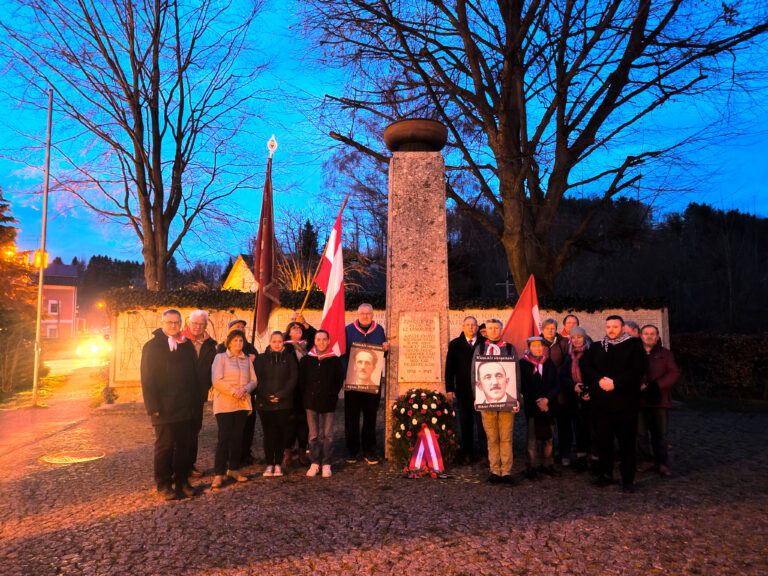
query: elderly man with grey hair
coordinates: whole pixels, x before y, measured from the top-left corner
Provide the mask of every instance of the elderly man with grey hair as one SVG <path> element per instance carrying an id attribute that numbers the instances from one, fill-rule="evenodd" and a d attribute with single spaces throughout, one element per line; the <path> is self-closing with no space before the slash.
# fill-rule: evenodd
<path id="1" fill-rule="evenodd" d="M 144 403 L 155 432 L 154 459 L 154 476 L 159 495 L 166 500 L 194 495 L 195 491 L 188 483 L 190 468 L 190 447 L 192 439 L 192 424 L 196 409 L 198 393 L 195 368 L 196 354 L 194 346 L 181 332 L 181 314 L 176 310 L 170 309 L 162 312 L 162 327 L 155 330 L 152 338 L 143 346 L 141 360 L 141 383 Z"/>
<path id="2" fill-rule="evenodd" d="M 195 410 L 192 425 L 192 432 L 190 452 L 190 476 L 199 477 L 204 474 L 196 467 L 199 434 L 202 428 L 204 406 L 212 385 L 212 364 L 217 352 L 217 342 L 207 333 L 208 313 L 203 310 L 195 310 L 190 313 L 187 325 L 182 333 L 194 346 L 196 354 L 196 360 L 197 390 Z"/>
<path id="3" fill-rule="evenodd" d="M 362 436 L 362 455 L 368 464 L 376 464 L 379 460 L 376 442 L 376 419 L 381 397 L 381 389 L 377 394 L 353 390 L 347 390 L 344 395 L 345 413 L 345 438 L 348 455 L 347 463 L 356 463 L 361 447 Z M 349 361 L 351 345 L 355 342 L 382 345 L 385 351 L 388 347 L 384 328 L 373 319 L 373 305 L 366 303 L 359 305 L 357 319 L 345 327 L 346 345 L 346 352 L 341 358 L 345 375 Z M 361 432 L 360 423 L 361 413 L 363 422 Z"/>
<path id="4" fill-rule="evenodd" d="M 480 415 L 487 440 L 487 446 L 490 474 L 487 481 L 493 484 L 505 483 L 512 484 L 513 448 L 514 413 L 519 411 L 519 403 L 511 410 L 483 410 Z M 504 341 L 501 334 L 503 325 L 499 319 L 490 319 L 485 322 L 487 333 L 487 340 L 478 347 L 474 349 L 472 362 L 474 366 L 478 356 L 502 356 L 515 363 L 516 382 L 520 383 L 520 370 L 517 351 L 513 345 Z"/>

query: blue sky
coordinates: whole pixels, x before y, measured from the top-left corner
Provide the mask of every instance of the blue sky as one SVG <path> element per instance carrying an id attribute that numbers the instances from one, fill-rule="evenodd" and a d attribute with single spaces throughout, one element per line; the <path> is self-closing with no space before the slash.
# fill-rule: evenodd
<path id="1" fill-rule="evenodd" d="M 228 202 L 226 209 L 240 218 L 231 225 L 207 231 L 200 238 L 189 236 L 176 260 L 198 260 L 226 262 L 228 255 L 246 250 L 248 236 L 255 235 L 267 154 L 266 143 L 272 133 L 280 143 L 272 166 L 276 209 L 291 207 L 294 211 L 333 223 L 334 209 L 315 200 L 323 194 L 323 161 L 335 143 L 318 128 L 309 107 L 311 99 L 327 93 L 339 94 L 344 80 L 338 71 L 316 68 L 307 57 L 309 51 L 298 30 L 292 11 L 282 5 L 267 12 L 257 27 L 261 49 L 272 64 L 263 77 L 264 88 L 276 88 L 279 95 L 264 104 L 261 117 L 253 122 L 253 148 L 263 150 L 263 163 L 252 166 L 254 189 L 236 193 Z M 714 143 L 692 159 L 700 181 L 695 192 L 664 199 L 661 210 L 683 210 L 690 201 L 709 203 L 718 208 L 736 209 L 768 218 L 768 136 L 757 112 L 748 108 L 739 112 L 734 119 L 745 126 L 744 135 Z M 67 262 L 74 257 L 89 257 L 95 254 L 105 254 L 122 259 L 141 260 L 141 246 L 135 234 L 120 225 L 102 222 L 92 213 L 62 193 L 51 195 L 49 209 L 48 250 L 51 257 L 59 256 Z M 18 221 L 20 250 L 39 247 L 42 205 L 43 155 L 41 151 L 38 170 L 31 170 L 0 158 L 0 183 Z M 5 148 L 28 145 L 25 140 L 17 135 L 17 130 L 45 137 L 45 115 L 4 99 L 0 116 L 0 134 Z M 54 139 L 58 136 L 54 117 Z"/>

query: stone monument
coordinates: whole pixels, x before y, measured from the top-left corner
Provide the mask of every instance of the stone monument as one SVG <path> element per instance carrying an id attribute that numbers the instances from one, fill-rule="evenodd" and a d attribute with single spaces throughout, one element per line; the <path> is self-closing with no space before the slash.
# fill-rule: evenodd
<path id="1" fill-rule="evenodd" d="M 390 346 L 386 390 L 386 432 L 388 437 L 391 424 L 390 406 L 404 390 L 416 387 L 445 391 L 443 364 L 447 350 L 449 321 L 446 206 L 445 193 L 445 165 L 440 151 L 446 143 L 447 131 L 444 125 L 434 120 L 408 119 L 393 123 L 384 130 L 384 139 L 388 149 L 393 152 L 389 171 L 387 266 L 387 337 Z"/>

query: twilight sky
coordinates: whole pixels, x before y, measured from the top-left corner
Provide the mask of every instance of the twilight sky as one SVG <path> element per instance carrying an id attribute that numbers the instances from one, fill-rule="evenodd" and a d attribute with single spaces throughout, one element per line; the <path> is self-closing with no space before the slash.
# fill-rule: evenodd
<path id="1" fill-rule="evenodd" d="M 289 3 L 279 6 L 273 1 L 257 27 L 262 50 L 271 63 L 270 70 L 261 77 L 265 89 L 277 89 L 277 95 L 264 103 L 262 116 L 252 124 L 254 150 L 263 150 L 263 163 L 253 166 L 253 190 L 237 192 L 220 207 L 234 216 L 230 226 L 217 226 L 197 236 L 188 235 L 177 258 L 182 268 L 184 261 L 200 260 L 226 263 L 228 256 L 246 250 L 248 236 L 255 236 L 267 155 L 266 143 L 272 133 L 280 143 L 273 162 L 273 182 L 276 210 L 288 207 L 331 225 L 336 211 L 327 205 L 318 206 L 314 197 L 323 193 L 323 163 L 335 141 L 320 131 L 313 119 L 311 99 L 327 93 L 339 94 L 344 80 L 339 72 L 318 67 L 305 57 L 311 51 L 302 39 Z M 736 209 L 768 218 L 768 135 L 760 111 L 750 107 L 737 111 L 734 119 L 747 127 L 743 136 L 727 139 L 702 151 L 693 159 L 700 182 L 696 191 L 673 198 L 666 197 L 658 207 L 665 211 L 683 210 L 689 202 L 707 203 L 721 209 Z M 51 258 L 59 256 L 65 261 L 101 253 L 122 259 L 141 260 L 141 246 L 133 232 L 117 224 L 104 222 L 63 192 L 50 196 L 47 246 Z M 34 170 L 0 157 L 0 184 L 19 224 L 19 250 L 34 250 L 40 243 L 44 153 L 39 153 L 39 170 Z M 6 96 L 0 106 L 0 147 L 6 152 L 30 144 L 19 132 L 33 134 L 44 140 L 46 115 L 19 105 Z M 0 76 L 0 90 L 11 90 L 9 83 Z M 54 118 L 54 140 L 58 137 Z M 56 170 L 56 157 L 52 161 L 52 170 Z"/>

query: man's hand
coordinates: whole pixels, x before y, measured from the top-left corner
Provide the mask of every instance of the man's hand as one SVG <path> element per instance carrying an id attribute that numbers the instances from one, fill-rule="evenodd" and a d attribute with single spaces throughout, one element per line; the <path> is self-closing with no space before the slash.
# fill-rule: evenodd
<path id="1" fill-rule="evenodd" d="M 452 403 L 454 402 L 455 398 L 455 393 L 453 392 L 447 392 L 446 395 L 447 400 Z"/>
<path id="2" fill-rule="evenodd" d="M 277 403 L 279 402 L 279 398 L 274 395 L 270 395 L 269 397 L 269 401 L 273 403 Z"/>
<path id="3" fill-rule="evenodd" d="M 382 347 L 385 352 L 389 350 L 389 346 L 388 342 L 384 342 L 382 345 Z"/>
<path id="4" fill-rule="evenodd" d="M 516 413 L 520 411 L 520 404 L 518 403 L 514 406 L 513 411 L 513 413 Z"/>
<path id="5" fill-rule="evenodd" d="M 549 401 L 548 398 L 540 398 L 536 400 L 536 401 L 538 408 L 543 412 L 548 412 L 548 405 Z"/>
<path id="6" fill-rule="evenodd" d="M 599 380 L 599 385 L 602 390 L 607 391 L 611 391 L 615 388 L 613 379 L 606 377 L 604 377 Z"/>
<path id="7" fill-rule="evenodd" d="M 158 412 L 160 411 L 151 413 L 151 416 L 159 417 L 160 413 Z"/>
<path id="8" fill-rule="evenodd" d="M 583 390 L 583 385 L 580 383 L 576 383 L 574 386 L 574 391 L 578 394 L 582 394 Z"/>

